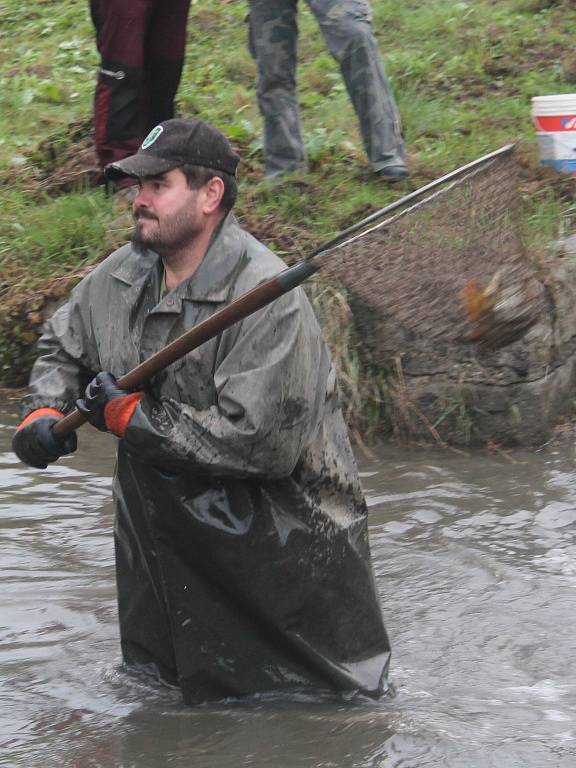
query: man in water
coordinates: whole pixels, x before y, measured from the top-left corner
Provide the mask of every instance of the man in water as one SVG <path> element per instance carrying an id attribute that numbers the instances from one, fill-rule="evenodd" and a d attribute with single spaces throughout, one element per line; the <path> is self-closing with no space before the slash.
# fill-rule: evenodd
<path id="1" fill-rule="evenodd" d="M 121 645 L 125 661 L 179 686 L 187 703 L 272 690 L 323 689 L 381 695 L 385 690 L 390 651 L 375 587 L 368 544 L 367 511 L 337 396 L 335 372 L 312 309 L 302 289 L 295 289 L 198 348 L 154 378 L 143 392 L 119 390 L 115 379 L 285 266 L 276 256 L 239 226 L 231 211 L 235 201 L 238 158 L 223 135 L 204 121 L 175 119 L 156 125 L 135 155 L 108 166 L 110 178 L 132 177 L 140 186 L 132 208 L 136 224 L 132 242 L 112 254 L 75 288 L 67 304 L 53 314 L 39 343 L 40 354 L 31 375 L 31 393 L 23 401 L 23 420 L 13 440 L 14 450 L 23 462 L 41 468 L 76 449 L 74 436 L 59 440 L 50 427 L 76 404 L 89 422 L 118 436 L 118 459 L 113 488 L 116 507 L 115 539 Z"/>

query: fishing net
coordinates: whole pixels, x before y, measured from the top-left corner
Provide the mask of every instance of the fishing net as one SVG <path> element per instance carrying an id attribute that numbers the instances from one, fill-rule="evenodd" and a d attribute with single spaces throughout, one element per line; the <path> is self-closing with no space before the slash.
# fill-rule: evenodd
<path id="1" fill-rule="evenodd" d="M 360 301 L 367 313 L 394 326 L 394 346 L 398 345 L 398 336 L 405 341 L 417 338 L 455 343 L 478 343 L 496 349 L 520 338 L 538 319 L 546 306 L 544 290 L 524 249 L 521 234 L 521 203 L 518 188 L 518 171 L 512 148 L 507 149 L 478 162 L 468 171 L 428 185 L 426 194 L 413 193 L 394 205 L 395 214 L 374 223 L 320 256 L 323 274 L 345 285 L 355 301 Z"/>

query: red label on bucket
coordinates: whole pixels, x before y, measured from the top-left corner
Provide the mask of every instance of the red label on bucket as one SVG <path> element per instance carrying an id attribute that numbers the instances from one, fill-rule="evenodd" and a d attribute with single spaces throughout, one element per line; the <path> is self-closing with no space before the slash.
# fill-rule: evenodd
<path id="1" fill-rule="evenodd" d="M 572 115 L 566 116 L 559 115 L 561 116 L 535 116 L 535 121 L 538 128 L 543 131 L 549 132 L 572 131 L 576 131 L 576 116 Z"/>

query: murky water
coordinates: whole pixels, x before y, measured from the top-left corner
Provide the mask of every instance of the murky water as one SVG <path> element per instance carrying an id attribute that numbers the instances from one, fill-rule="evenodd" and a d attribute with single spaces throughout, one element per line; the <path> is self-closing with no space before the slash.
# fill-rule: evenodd
<path id="1" fill-rule="evenodd" d="M 189 768 L 237 768 L 243 766 L 290 768 L 512 768 L 572 767 L 576 766 L 576 473 L 573 447 L 566 445 L 532 453 L 514 453 L 514 462 L 484 453 L 457 454 L 434 450 L 406 452 L 387 447 L 376 460 L 360 460 L 370 508 L 373 557 L 387 625 L 393 644 L 393 674 L 397 698 L 380 702 L 265 698 L 185 708 L 176 692 L 136 680 L 121 669 L 116 619 L 110 487 L 114 445 L 108 437 L 83 428 L 79 453 L 45 472 L 24 468 L 8 450 L 16 419 L 14 403 L 0 403 L 0 766 L 34 768 Z"/>

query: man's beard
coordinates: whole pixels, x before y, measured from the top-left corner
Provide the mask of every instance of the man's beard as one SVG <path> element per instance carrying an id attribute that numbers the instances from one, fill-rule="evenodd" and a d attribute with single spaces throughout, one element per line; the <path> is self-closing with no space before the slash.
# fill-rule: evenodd
<path id="1" fill-rule="evenodd" d="M 162 256 L 168 257 L 173 253 L 181 250 L 193 242 L 201 231 L 197 218 L 192 211 L 190 205 L 177 211 L 170 216 L 165 216 L 160 223 L 157 217 L 143 209 L 136 209 L 134 216 L 136 224 L 131 240 L 135 250 L 140 253 L 150 249 Z M 143 234 L 138 226 L 139 218 L 157 221 L 157 226 L 153 231 Z"/>

